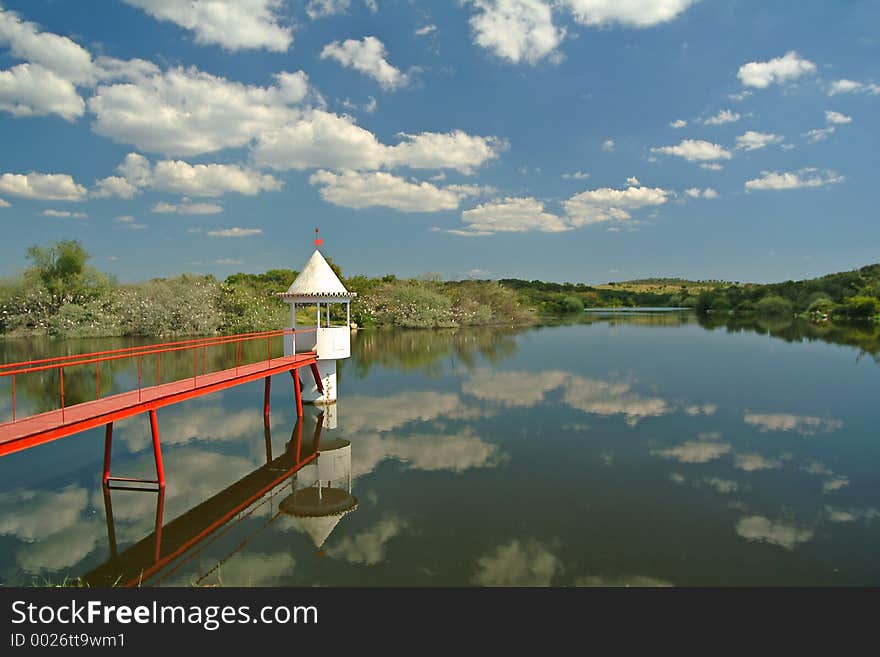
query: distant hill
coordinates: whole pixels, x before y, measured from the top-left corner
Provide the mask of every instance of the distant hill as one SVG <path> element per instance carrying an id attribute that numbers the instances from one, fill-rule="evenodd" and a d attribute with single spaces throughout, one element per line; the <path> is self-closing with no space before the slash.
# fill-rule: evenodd
<path id="1" fill-rule="evenodd" d="M 626 291 L 641 293 L 666 294 L 674 294 L 686 290 L 693 294 L 709 289 L 731 285 L 729 282 L 716 280 L 701 280 L 697 281 L 680 278 L 644 278 L 618 282 L 612 282 L 602 285 L 595 285 L 595 289 Z"/>
<path id="2" fill-rule="evenodd" d="M 880 263 L 849 271 L 835 273 L 811 279 L 768 284 L 729 284 L 708 289 L 700 293 L 696 307 L 698 312 L 722 312 L 788 315 L 794 313 L 846 318 L 868 318 L 880 315 Z"/>

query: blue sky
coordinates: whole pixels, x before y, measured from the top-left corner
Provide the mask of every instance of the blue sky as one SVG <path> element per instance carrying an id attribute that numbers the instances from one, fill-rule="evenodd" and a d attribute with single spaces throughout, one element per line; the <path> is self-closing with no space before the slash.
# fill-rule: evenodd
<path id="1" fill-rule="evenodd" d="M 93 255 L 93 264 L 127 282 L 188 271 L 217 274 L 302 266 L 310 253 L 314 226 L 320 226 L 325 248 L 346 273 L 534 278 L 595 283 L 654 275 L 758 281 L 786 280 L 853 268 L 880 260 L 877 182 L 880 165 L 880 2 L 676 0 L 467 0 L 451 2 L 336 0 L 124 1 L 0 0 L 0 263 L 0 276 L 23 268 L 25 247 L 61 238 L 79 238 Z"/>

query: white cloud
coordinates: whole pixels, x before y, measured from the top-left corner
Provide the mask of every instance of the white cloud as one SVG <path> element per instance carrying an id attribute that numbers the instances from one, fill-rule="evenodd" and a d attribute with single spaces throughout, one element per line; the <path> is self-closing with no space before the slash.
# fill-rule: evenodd
<path id="1" fill-rule="evenodd" d="M 650 151 L 673 155 L 680 157 L 688 161 L 708 161 L 722 159 L 729 159 L 732 157 L 731 153 L 719 145 L 702 140 L 695 140 L 688 139 L 681 141 L 679 145 L 653 148 Z"/>
<path id="2" fill-rule="evenodd" d="M 561 177 L 564 179 L 570 179 L 581 180 L 590 177 L 589 173 L 578 171 L 570 173 L 563 173 Z"/>
<path id="3" fill-rule="evenodd" d="M 626 179 L 626 183 L 631 186 L 640 186 L 641 184 L 639 180 L 635 177 L 629 177 Z"/>
<path id="4" fill-rule="evenodd" d="M 84 113 L 85 103 L 76 91 L 74 84 L 39 64 L 23 63 L 4 71 L 0 71 L 0 110 L 8 112 L 15 116 L 32 116 L 56 114 L 69 121 L 73 121 Z"/>
<path id="5" fill-rule="evenodd" d="M 827 94 L 831 96 L 842 94 L 859 93 L 865 93 L 873 95 L 880 95 L 880 85 L 873 83 L 863 83 L 846 79 L 841 79 L 832 82 L 828 89 Z"/>
<path id="6" fill-rule="evenodd" d="M 128 215 L 121 216 L 118 216 L 113 219 L 114 222 L 118 223 L 131 230 L 143 230 L 149 227 L 145 224 L 139 223 L 134 216 Z"/>
<path id="7" fill-rule="evenodd" d="M 34 23 L 23 21 L 13 12 L 7 11 L 0 7 L 0 45 L 7 45 L 14 57 L 30 62 L 55 73 L 59 77 L 74 83 L 84 83 L 94 80 L 95 70 L 90 53 L 69 38 L 52 33 L 40 32 Z"/>
<path id="8" fill-rule="evenodd" d="M 738 93 L 727 94 L 729 99 L 739 102 L 745 100 L 755 93 L 749 90 L 745 90 Z"/>
<path id="9" fill-rule="evenodd" d="M 140 192 L 138 188 L 129 182 L 126 178 L 118 176 L 110 176 L 96 181 L 96 188 L 89 195 L 95 198 L 103 198 L 116 197 L 126 199 L 130 199 Z"/>
<path id="10" fill-rule="evenodd" d="M 694 187 L 685 190 L 685 194 L 690 197 L 694 198 L 698 198 L 713 199 L 718 198 L 718 193 L 712 188 L 706 188 L 702 190 L 699 188 Z"/>
<path id="11" fill-rule="evenodd" d="M 398 133 L 398 137 L 403 139 L 400 143 L 389 148 L 385 159 L 389 166 L 406 166 L 417 169 L 440 168 L 454 169 L 466 174 L 472 173 L 475 168 L 496 157 L 499 151 L 507 147 L 506 142 L 494 137 L 485 137 L 470 135 L 460 130 L 456 130 L 446 133 L 423 132 L 416 134 Z"/>
<path id="12" fill-rule="evenodd" d="M 615 146 L 615 142 L 611 139 L 606 139 L 603 143 L 601 147 L 604 152 L 610 152 L 614 151 Z"/>
<path id="13" fill-rule="evenodd" d="M 312 109 L 300 119 L 277 130 L 260 135 L 252 151 L 252 157 L 258 165 L 279 170 L 317 168 L 340 169 L 378 169 L 384 167 L 407 166 L 413 168 L 450 168 L 469 174 L 477 167 L 494 158 L 506 147 L 506 142 L 497 138 L 469 135 L 459 130 L 443 133 L 398 134 L 403 140 L 396 145 L 390 146 L 380 143 L 373 133 L 355 124 L 353 118 Z"/>
<path id="14" fill-rule="evenodd" d="M 300 114 L 294 107 L 306 97 L 308 90 L 307 76 L 301 72 L 275 74 L 275 86 L 259 87 L 231 81 L 192 68 L 177 67 L 164 72 L 141 76 L 129 83 L 121 84 L 99 85 L 87 104 L 89 110 L 95 117 L 92 127 L 96 133 L 122 143 L 132 144 L 146 151 L 183 156 L 212 152 L 226 148 L 244 146 L 257 136 L 297 118 Z"/>
<path id="15" fill-rule="evenodd" d="M 385 560 L 388 542 L 400 534 L 408 526 L 405 521 L 395 516 L 386 516 L 369 529 L 352 536 L 346 536 L 343 540 L 327 549 L 327 554 L 335 558 L 340 558 L 351 563 L 360 563 L 368 565 L 374 565 Z"/>
<path id="16" fill-rule="evenodd" d="M 11 204 L 7 201 L 1 198 L 0 199 L 0 208 L 6 208 L 11 207 Z"/>
<path id="17" fill-rule="evenodd" d="M 794 51 L 790 51 L 783 56 L 764 62 L 750 62 L 740 67 L 738 77 L 744 86 L 759 88 L 765 88 L 775 83 L 782 83 L 796 79 L 806 74 L 816 73 L 816 65 L 808 60 L 802 58 Z"/>
<path id="18" fill-rule="evenodd" d="M 709 441 L 689 441 L 677 446 L 658 450 L 652 450 L 650 454 L 669 459 L 673 459 L 683 463 L 705 463 L 717 459 L 731 451 L 731 447 L 728 443 Z"/>
<path id="19" fill-rule="evenodd" d="M 813 129 L 801 134 L 811 143 L 816 143 L 825 139 L 836 131 L 836 127 L 832 125 L 825 128 L 817 129 Z"/>
<path id="20" fill-rule="evenodd" d="M 761 149 L 769 145 L 782 142 L 784 137 L 770 133 L 763 133 L 750 130 L 741 135 L 737 136 L 736 140 L 737 148 L 748 151 Z"/>
<path id="21" fill-rule="evenodd" d="M 571 10 L 576 21 L 584 25 L 601 26 L 616 24 L 629 27 L 645 28 L 671 21 L 698 0 L 562 0 L 562 4 Z"/>
<path id="22" fill-rule="evenodd" d="M 852 122 L 852 118 L 839 112 L 835 111 L 825 111 L 826 122 L 830 124 L 840 125 L 847 124 Z"/>
<path id="23" fill-rule="evenodd" d="M 458 394 L 429 391 L 407 391 L 379 398 L 365 395 L 351 395 L 346 399 L 345 423 L 346 431 L 353 433 L 362 433 L 368 430 L 383 432 L 388 432 L 412 422 L 427 422 L 438 417 L 451 415 L 462 406 Z"/>
<path id="24" fill-rule="evenodd" d="M 153 205 L 151 209 L 152 213 L 172 213 L 196 215 L 214 214 L 223 212 L 223 206 L 212 203 L 193 203 L 184 198 L 180 204 L 172 204 L 165 202 L 160 202 Z"/>
<path id="25" fill-rule="evenodd" d="M 871 507 L 860 509 L 855 508 L 845 509 L 826 506 L 825 511 L 827 519 L 831 522 L 852 522 L 858 520 L 870 520 L 880 518 L 880 511 Z"/>
<path id="26" fill-rule="evenodd" d="M 793 525 L 782 522 L 773 522 L 765 517 L 756 515 L 742 518 L 736 523 L 735 530 L 738 535 L 750 541 L 763 542 L 782 547 L 788 550 L 793 550 L 798 544 L 806 542 L 812 539 L 814 532 L 810 529 L 803 529 Z"/>
<path id="27" fill-rule="evenodd" d="M 786 413 L 757 413 L 746 411 L 744 415 L 744 423 L 757 427 L 762 431 L 789 431 L 804 435 L 810 435 L 835 431 L 843 427 L 843 422 L 836 419 L 797 415 Z"/>
<path id="28" fill-rule="evenodd" d="M 428 24 L 424 26 L 415 30 L 414 34 L 418 36 L 425 36 L 432 33 L 436 31 L 436 25 L 432 24 Z"/>
<path id="29" fill-rule="evenodd" d="M 377 206 L 389 207 L 406 212 L 433 212 L 457 208 L 463 198 L 481 193 L 482 188 L 470 185 L 454 185 L 439 187 L 425 181 L 415 183 L 386 172 L 359 172 L 347 169 L 337 174 L 326 170 L 320 170 L 310 176 L 309 181 L 311 185 L 320 185 L 320 194 L 325 201 L 338 205 L 358 209 Z"/>
<path id="30" fill-rule="evenodd" d="M 467 395 L 507 407 L 530 407 L 542 402 L 548 392 L 561 388 L 571 376 L 567 373 L 556 369 L 528 374 L 520 371 L 504 371 L 485 369 L 479 369 L 472 373 L 469 378 L 462 383 L 462 392 Z M 523 387 L 522 383 L 527 378 L 530 386 Z"/>
<path id="31" fill-rule="evenodd" d="M 183 2 L 176 0 L 123 0 L 128 4 L 142 9 L 158 20 L 172 22 L 195 33 L 197 44 L 217 44 L 230 51 L 264 48 L 271 51 L 285 52 L 293 41 L 292 30 L 279 24 L 278 10 L 283 6 L 281 0 L 190 0 Z"/>
<path id="32" fill-rule="evenodd" d="M 782 466 L 782 461 L 772 458 L 767 458 L 755 453 L 739 454 L 735 458 L 735 467 L 748 472 L 771 469 L 776 469 Z"/>
<path id="33" fill-rule="evenodd" d="M 554 26 L 551 6 L 542 0 L 471 0 L 478 12 L 469 21 L 476 44 L 492 52 L 497 56 L 512 63 L 526 62 L 530 64 L 535 64 L 548 56 L 551 62 L 560 61 L 560 56 L 556 49 L 565 37 L 565 29 Z"/>
<path id="34" fill-rule="evenodd" d="M 575 195 L 563 202 L 567 216 L 572 225 L 576 227 L 588 224 L 612 220 L 626 220 L 632 218 L 629 211 L 648 206 L 657 206 L 666 203 L 672 192 L 658 187 L 654 188 L 639 186 L 631 186 L 622 190 L 607 188 L 589 190 Z"/>
<path id="35" fill-rule="evenodd" d="M 836 476 L 824 482 L 823 483 L 823 492 L 830 492 L 839 490 L 849 485 L 849 479 L 844 476 Z"/>
<path id="36" fill-rule="evenodd" d="M 716 163 L 702 163 L 699 165 L 701 169 L 716 171 L 723 170 L 723 165 Z"/>
<path id="37" fill-rule="evenodd" d="M 331 168 L 376 169 L 381 167 L 387 157 L 388 147 L 382 145 L 372 133 L 354 123 L 353 119 L 319 110 L 311 110 L 301 118 L 278 129 L 260 134 L 252 151 L 252 157 L 258 165 L 279 170 L 317 168 Z"/>
<path id="38" fill-rule="evenodd" d="M 721 125 L 739 121 L 741 118 L 741 114 L 726 109 L 725 110 L 721 110 L 715 115 L 704 120 L 703 125 Z"/>
<path id="39" fill-rule="evenodd" d="M 43 216 L 59 218 L 85 218 L 88 216 L 86 213 L 78 212 L 64 211 L 60 211 L 52 209 L 47 209 L 41 213 Z"/>
<path id="40" fill-rule="evenodd" d="M 844 177 L 832 171 L 819 172 L 815 169 L 809 168 L 794 172 L 762 172 L 762 177 L 746 181 L 745 190 L 783 190 L 807 187 L 820 187 L 838 183 L 843 181 Z M 751 418 L 768 417 L 774 417 L 758 414 L 751 414 Z M 753 423 L 749 420 L 749 413 L 745 422 Z M 787 416 L 777 415 L 780 419 Z"/>
<path id="41" fill-rule="evenodd" d="M 355 69 L 375 79 L 384 90 L 393 90 L 406 85 L 409 77 L 386 60 L 387 52 L 383 43 L 377 38 L 373 36 L 365 36 L 362 40 L 348 39 L 343 42 L 334 41 L 326 45 L 323 49 L 320 56 L 321 60 L 329 58 L 337 60 L 342 66 Z"/>
<path id="42" fill-rule="evenodd" d="M 242 168 L 236 165 L 214 164 L 199 164 L 193 165 L 179 161 L 159 161 L 154 165 L 151 187 L 158 190 L 197 196 L 218 196 L 231 192 L 247 195 L 255 195 L 262 191 L 275 191 L 281 188 L 281 182 L 271 176 Z"/>
<path id="43" fill-rule="evenodd" d="M 314 20 L 322 18 L 345 13 L 350 8 L 351 0 L 309 0 L 306 8 L 306 12 L 310 19 Z"/>
<path id="44" fill-rule="evenodd" d="M 686 127 L 688 123 L 686 120 L 678 119 L 671 122 L 668 126 L 677 129 Z"/>
<path id="45" fill-rule="evenodd" d="M 493 552 L 477 559 L 477 570 L 473 577 L 473 581 L 476 585 L 485 587 L 496 586 L 511 586 L 526 587 L 551 586 L 555 578 L 564 571 L 563 562 L 543 543 L 533 540 L 524 541 L 514 540 L 506 544 L 498 546 Z"/>
<path id="46" fill-rule="evenodd" d="M 46 174 L 30 172 L 26 174 L 3 173 L 0 177 L 0 192 L 10 195 L 24 198 L 57 201 L 83 201 L 86 196 L 86 189 L 75 182 L 69 174 Z"/>
<path id="47" fill-rule="evenodd" d="M 362 435 L 357 442 L 358 457 L 357 462 L 353 464 L 353 476 L 358 477 L 373 471 L 383 460 L 392 459 L 402 462 L 404 468 L 428 471 L 441 471 L 462 472 L 474 468 L 491 468 L 497 466 L 506 460 L 506 456 L 499 450 L 498 446 L 488 442 L 467 429 L 459 433 L 425 434 L 410 434 L 402 436 L 398 434 L 376 435 Z"/>
<path id="48" fill-rule="evenodd" d="M 218 229 L 210 230 L 205 233 L 209 236 L 231 238 L 247 237 L 261 234 L 263 229 L 255 228 L 249 228 L 233 227 L 226 229 Z"/>
<path id="49" fill-rule="evenodd" d="M 71 485 L 63 489 L 52 491 L 19 489 L 0 493 L 0 535 L 11 535 L 28 542 L 44 540 L 51 536 L 74 526 L 79 522 L 88 505 L 88 494 L 85 488 Z"/>
<path id="50" fill-rule="evenodd" d="M 702 481 L 713 488 L 720 493 L 725 494 L 733 493 L 739 491 L 739 484 L 736 482 L 715 477 L 713 478 L 704 478 Z"/>
<path id="51" fill-rule="evenodd" d="M 118 169 L 128 183 L 137 187 L 147 187 L 157 190 L 185 195 L 214 197 L 229 193 L 237 193 L 245 195 L 255 195 L 263 191 L 276 191 L 281 188 L 282 183 L 270 175 L 264 174 L 235 165 L 221 164 L 199 164 L 193 165 L 181 160 L 161 160 L 152 167 L 146 157 L 135 153 L 129 153 Z"/>
<path id="52" fill-rule="evenodd" d="M 488 235 L 500 232 L 560 232 L 573 228 L 565 220 L 553 214 L 545 212 L 543 203 L 531 197 L 521 198 L 507 197 L 502 199 L 484 203 L 462 213 L 462 219 L 466 226 L 466 230 L 451 230 L 453 234 L 474 235 Z"/>

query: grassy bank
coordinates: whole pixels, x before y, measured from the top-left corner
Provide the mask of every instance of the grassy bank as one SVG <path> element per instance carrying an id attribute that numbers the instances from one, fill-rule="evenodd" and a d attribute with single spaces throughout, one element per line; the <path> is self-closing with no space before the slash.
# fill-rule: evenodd
<path id="1" fill-rule="evenodd" d="M 880 320 L 880 264 L 806 281 L 761 285 L 674 279 L 648 279 L 597 286 L 518 279 L 442 281 L 435 278 L 399 279 L 392 275 L 382 277 L 346 276 L 332 260 L 328 261 L 349 290 L 358 293 L 351 306 L 352 320 L 362 327 L 444 328 L 535 323 L 541 317 L 580 314 L 585 307 L 693 307 L 701 314 L 783 317 L 804 316 L 816 321 L 839 320 Z M 189 274 L 125 285 L 89 265 L 89 255 L 77 241 L 62 240 L 47 246 L 27 249 L 30 266 L 22 273 L 0 280 L 0 334 L 10 337 L 40 335 L 64 337 L 173 336 L 226 334 L 277 329 L 287 324 L 288 307 L 275 296 L 289 287 L 298 272 L 280 268 L 260 274 L 236 273 L 222 281 L 212 276 Z M 302 320 L 309 321 L 313 316 L 304 308 Z M 334 308 L 340 320 L 342 308 Z"/>

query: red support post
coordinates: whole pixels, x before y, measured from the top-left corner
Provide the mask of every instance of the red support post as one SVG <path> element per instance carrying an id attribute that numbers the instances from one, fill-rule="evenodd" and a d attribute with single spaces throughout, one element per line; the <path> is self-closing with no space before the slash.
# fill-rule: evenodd
<path id="1" fill-rule="evenodd" d="M 295 370 L 291 370 L 291 374 L 293 375 L 295 392 L 295 396 L 297 411 L 297 415 L 299 418 L 303 418 L 302 395 L 300 382 L 298 368 Z"/>
<path id="2" fill-rule="evenodd" d="M 96 399 L 99 399 L 101 395 L 100 372 L 100 362 L 96 362 Z"/>
<path id="3" fill-rule="evenodd" d="M 103 483 L 106 487 L 108 483 L 111 475 L 111 464 L 112 442 L 113 423 L 111 422 L 105 425 L 105 446 L 104 453 L 103 476 Z"/>
<path id="4" fill-rule="evenodd" d="M 265 377 L 264 390 L 264 408 L 263 410 L 264 418 L 268 418 L 270 414 L 270 402 L 271 380 L 271 376 Z"/>
<path id="5" fill-rule="evenodd" d="M 60 388 L 61 408 L 62 422 L 64 422 L 65 416 L 65 403 L 63 371 L 63 367 L 59 367 L 60 379 Z"/>
<path id="6" fill-rule="evenodd" d="M 319 392 L 324 393 L 324 389 L 317 363 L 311 363 L 310 366 L 315 382 Z"/>
<path id="7" fill-rule="evenodd" d="M 164 487 L 161 487 L 158 492 L 156 513 L 155 526 L 155 536 L 154 561 L 159 561 L 161 554 L 161 547 L 164 511 L 164 500 L 165 492 Z"/>
<path id="8" fill-rule="evenodd" d="M 162 458 L 156 411 L 153 409 L 149 411 L 152 439 L 158 484 L 160 489 L 164 489 L 165 485 L 165 481 L 164 468 Z"/>
<path id="9" fill-rule="evenodd" d="M 12 376 L 12 421 L 15 422 L 16 418 L 16 378 L 14 374 Z"/>

